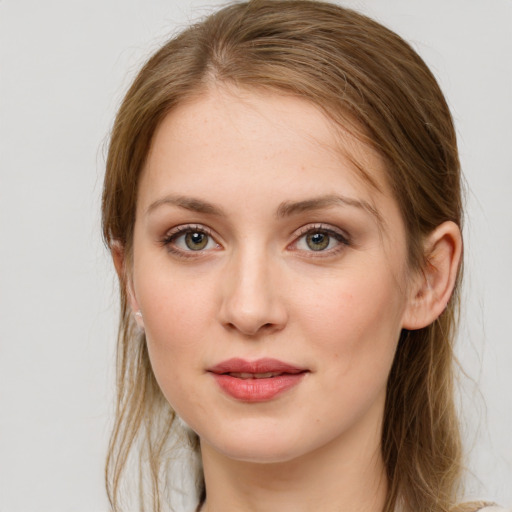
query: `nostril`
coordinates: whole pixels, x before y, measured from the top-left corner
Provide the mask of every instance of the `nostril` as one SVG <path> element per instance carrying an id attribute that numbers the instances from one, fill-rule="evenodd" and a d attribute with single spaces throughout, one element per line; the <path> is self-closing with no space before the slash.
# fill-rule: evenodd
<path id="1" fill-rule="evenodd" d="M 256 336 L 264 333 L 269 334 L 275 330 L 278 330 L 278 326 L 273 323 L 269 322 L 259 325 L 260 326 L 255 325 L 249 326 L 251 325 L 242 326 L 232 322 L 224 323 L 226 329 L 230 331 L 240 331 L 244 334 L 250 336 Z"/>

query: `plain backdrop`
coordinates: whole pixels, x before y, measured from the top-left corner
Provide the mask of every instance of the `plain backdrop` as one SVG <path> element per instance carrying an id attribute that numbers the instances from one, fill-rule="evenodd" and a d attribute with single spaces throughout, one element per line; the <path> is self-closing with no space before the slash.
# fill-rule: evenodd
<path id="1" fill-rule="evenodd" d="M 112 416 L 114 343 L 117 318 L 117 291 L 111 264 L 100 238 L 99 198 L 101 193 L 105 148 L 114 114 L 123 94 L 143 60 L 169 35 L 221 2 L 165 0 L 0 0 L 0 512 L 107 512 L 107 504 L 103 487 L 103 463 Z M 348 0 L 342 3 L 374 16 L 409 40 L 435 72 L 447 97 L 456 122 L 467 188 L 465 313 L 458 348 L 459 358 L 471 379 L 463 379 L 461 398 L 465 412 L 465 439 L 471 454 L 469 461 L 468 496 L 493 499 L 512 506 L 512 293 L 512 0 Z"/>

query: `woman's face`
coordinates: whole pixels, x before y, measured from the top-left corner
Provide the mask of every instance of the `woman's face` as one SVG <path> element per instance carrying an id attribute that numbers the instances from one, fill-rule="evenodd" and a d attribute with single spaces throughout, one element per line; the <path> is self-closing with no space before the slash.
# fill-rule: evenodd
<path id="1" fill-rule="evenodd" d="M 233 459 L 263 462 L 286 461 L 325 448 L 379 439 L 387 379 L 408 304 L 406 239 L 403 222 L 385 180 L 383 164 L 378 155 L 347 134 L 337 136 L 326 116 L 306 101 L 283 95 L 217 88 L 170 113 L 157 130 L 140 182 L 134 236 L 131 294 L 133 309 L 141 309 L 152 367 L 162 391 L 177 413 L 198 433 L 204 446 Z M 356 159 L 378 185 L 379 191 L 360 176 L 344 153 Z"/>

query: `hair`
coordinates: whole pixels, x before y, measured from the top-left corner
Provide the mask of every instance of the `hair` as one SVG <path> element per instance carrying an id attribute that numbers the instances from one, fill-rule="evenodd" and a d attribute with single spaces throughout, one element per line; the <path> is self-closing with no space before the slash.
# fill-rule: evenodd
<path id="1" fill-rule="evenodd" d="M 446 220 L 462 225 L 461 179 L 455 132 L 448 105 L 432 73 L 411 46 L 392 31 L 359 13 L 326 2 L 306 0 L 254 0 L 228 5 L 172 38 L 148 60 L 126 95 L 117 115 L 110 140 L 102 203 L 103 235 L 111 250 L 115 244 L 123 248 L 126 259 L 130 261 L 139 177 L 155 132 L 161 121 L 178 105 L 204 94 L 214 83 L 269 90 L 299 97 L 318 107 L 332 121 L 371 145 L 386 162 L 387 179 L 402 214 L 406 229 L 410 268 L 421 269 L 428 263 L 423 251 L 424 237 Z M 391 512 L 399 502 L 405 511 L 446 511 L 454 509 L 462 474 L 460 430 L 454 400 L 454 359 L 453 346 L 458 315 L 461 268 L 449 304 L 437 320 L 426 328 L 402 332 L 387 385 L 381 448 L 389 485 L 384 512 Z M 120 276 L 121 305 L 117 363 L 117 407 L 106 467 L 107 491 L 113 510 L 119 510 L 120 483 L 129 457 L 135 457 L 142 476 L 150 475 L 149 507 L 156 512 L 162 510 L 162 477 L 166 470 L 167 447 L 171 441 L 175 415 L 158 387 L 149 362 L 144 334 L 138 331 L 129 312 L 124 277 Z"/>

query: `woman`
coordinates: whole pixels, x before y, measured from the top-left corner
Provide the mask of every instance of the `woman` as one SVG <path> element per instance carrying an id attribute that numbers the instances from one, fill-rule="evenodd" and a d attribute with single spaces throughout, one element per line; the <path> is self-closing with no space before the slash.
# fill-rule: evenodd
<path id="1" fill-rule="evenodd" d="M 198 510 L 205 512 L 238 510 L 293 511 L 323 510 L 408 511 L 480 510 L 485 504 L 457 505 L 462 470 L 460 435 L 453 400 L 453 342 L 461 274 L 462 218 L 459 165 L 452 119 L 438 84 L 417 54 L 398 36 L 366 17 L 324 2 L 257 0 L 227 7 L 176 36 L 149 60 L 128 92 L 118 114 L 111 139 L 103 197 L 103 228 L 121 283 L 121 315 L 118 368 L 118 406 L 107 466 L 108 489 L 113 509 L 119 511 L 119 485 L 129 456 L 139 456 L 140 493 L 150 509 L 162 510 L 170 505 L 165 484 L 172 457 L 168 451 L 184 422 L 201 457 Z"/>

